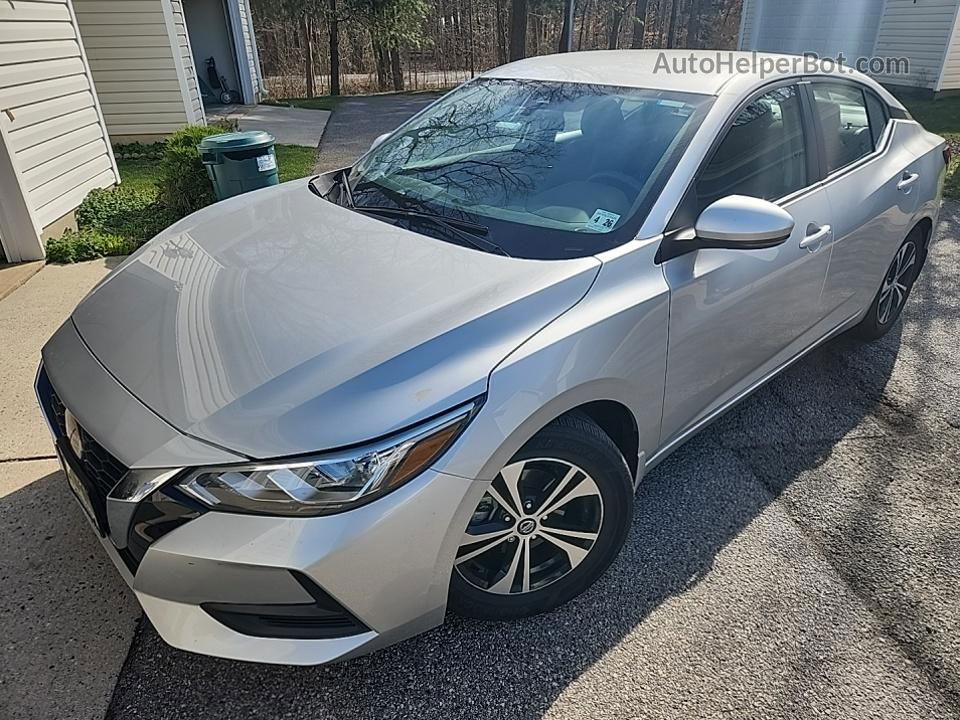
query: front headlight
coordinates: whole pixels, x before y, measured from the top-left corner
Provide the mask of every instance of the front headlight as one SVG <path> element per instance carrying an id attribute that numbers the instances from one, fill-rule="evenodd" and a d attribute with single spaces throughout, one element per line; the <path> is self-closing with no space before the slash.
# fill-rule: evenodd
<path id="1" fill-rule="evenodd" d="M 273 515 L 322 515 L 345 510 L 386 494 L 418 475 L 446 450 L 463 429 L 478 407 L 478 402 L 473 402 L 383 442 L 352 451 L 322 455 L 307 459 L 232 466 L 200 468 L 189 473 L 176 484 L 179 489 L 210 508 L 218 510 Z"/>

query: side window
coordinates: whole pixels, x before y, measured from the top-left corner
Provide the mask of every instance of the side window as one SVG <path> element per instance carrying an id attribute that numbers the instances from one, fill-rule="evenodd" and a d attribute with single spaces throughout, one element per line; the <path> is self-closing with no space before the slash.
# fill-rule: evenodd
<path id="1" fill-rule="evenodd" d="M 785 196 L 807 185 L 807 162 L 799 94 L 795 85 L 775 89 L 758 98 L 739 113 L 708 164 L 695 182 L 699 210 L 723 197 L 736 194 L 772 200 Z"/>
<path id="2" fill-rule="evenodd" d="M 881 138 L 889 120 L 889 110 L 887 105 L 871 92 L 865 92 L 868 113 L 874 147 L 878 147 Z"/>
<path id="3" fill-rule="evenodd" d="M 875 146 L 871 130 L 864 92 L 858 87 L 850 85 L 826 83 L 814 83 L 812 87 L 817 111 L 820 121 L 827 163 L 827 171 L 832 172 L 852 163 L 873 151 Z"/>

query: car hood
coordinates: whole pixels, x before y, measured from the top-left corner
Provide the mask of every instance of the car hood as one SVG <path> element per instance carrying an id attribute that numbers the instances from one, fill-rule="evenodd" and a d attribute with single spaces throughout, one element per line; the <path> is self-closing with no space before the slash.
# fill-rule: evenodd
<path id="1" fill-rule="evenodd" d="M 223 201 L 179 221 L 128 259 L 79 305 L 72 317 L 79 334 L 104 367 L 137 398 L 176 428 L 195 437 L 253 458 L 279 457 L 353 445 L 396 431 L 484 393 L 491 370 L 517 346 L 580 300 L 596 276 L 600 263 L 595 257 L 558 261 L 521 260 L 490 254 L 427 237 L 357 213 L 318 198 L 300 181 Z"/>

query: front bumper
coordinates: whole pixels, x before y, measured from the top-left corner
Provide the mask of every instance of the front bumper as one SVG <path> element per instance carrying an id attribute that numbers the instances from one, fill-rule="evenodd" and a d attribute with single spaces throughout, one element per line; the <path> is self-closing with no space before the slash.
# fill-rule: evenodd
<path id="1" fill-rule="evenodd" d="M 130 527 L 114 527 L 117 515 L 112 513 L 100 541 L 124 578 L 132 587 L 148 618 L 166 642 L 180 649 L 232 659 L 283 664 L 316 664 L 345 659 L 397 642 L 443 622 L 453 560 L 464 529 L 486 483 L 429 470 L 397 490 L 372 503 L 341 514 L 311 518 L 283 518 L 206 511 L 151 540 L 138 562 L 131 562 L 127 539 L 137 534 L 138 513 L 129 513 Z M 117 419 L 91 411 L 99 405 L 122 412 L 124 427 L 138 427 L 137 443 L 102 444 L 126 468 L 144 468 L 143 458 L 162 456 L 176 468 L 210 463 L 208 458 L 227 454 L 177 433 L 125 391 L 96 361 L 68 321 L 45 348 L 44 361 L 51 386 L 95 442 L 124 435 Z M 277 633 L 250 629 L 250 623 L 230 623 L 213 608 L 308 607 L 313 603 L 330 605 L 355 622 L 353 628 L 336 632 L 318 631 L 316 638 L 302 627 Z M 45 411 L 55 439 L 59 430 L 47 402 Z"/>
<path id="2" fill-rule="evenodd" d="M 428 470 L 400 489 L 368 505 L 341 514 L 315 518 L 282 518 L 209 512 L 166 535 L 148 549 L 134 577 L 133 588 L 143 608 L 163 638 L 174 647 L 222 657 L 285 664 L 315 664 L 348 658 L 399 641 L 442 623 L 454 556 L 469 516 L 484 491 L 481 483 Z M 217 621 L 201 606 L 208 603 L 309 603 L 309 594 L 291 577 L 290 569 L 308 577 L 368 628 L 366 632 L 332 639 L 296 639 L 246 636 Z"/>

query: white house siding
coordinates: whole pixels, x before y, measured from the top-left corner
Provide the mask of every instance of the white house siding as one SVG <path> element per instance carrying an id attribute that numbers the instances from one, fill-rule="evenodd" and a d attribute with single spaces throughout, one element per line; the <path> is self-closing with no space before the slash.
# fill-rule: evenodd
<path id="1" fill-rule="evenodd" d="M 114 141 L 130 139 L 153 139 L 167 135 L 188 124 L 203 122 L 202 110 L 198 113 L 192 98 L 197 85 L 184 29 L 182 46 L 178 34 L 177 17 L 183 27 L 182 12 L 176 13 L 171 0 L 73 0 L 82 36 L 110 135 Z"/>
<path id="2" fill-rule="evenodd" d="M 744 12 L 750 11 L 742 24 L 741 49 L 798 54 L 813 52 L 825 57 L 835 57 L 842 52 L 849 60 L 871 56 L 885 0 L 849 0 L 842 2 L 830 0 L 747 0 Z"/>
<path id="3" fill-rule="evenodd" d="M 874 54 L 884 57 L 906 57 L 910 62 L 910 74 L 906 76 L 900 75 L 875 75 L 876 79 L 889 84 L 922 87 L 935 90 L 946 58 L 949 41 L 954 29 L 958 0 L 927 0 L 917 3 L 912 0 L 886 0 L 886 7 L 879 29 Z"/>
<path id="4" fill-rule="evenodd" d="M 252 17 L 247 0 L 236 0 L 238 6 L 242 36 L 242 51 L 243 57 L 240 61 L 245 61 L 248 66 L 255 96 L 251 101 L 256 102 L 263 95 L 264 91 L 259 65 Z"/>
<path id="5" fill-rule="evenodd" d="M 0 170 L 0 192 L 5 194 L 4 210 L 21 220 L 13 233 L 7 226 L 3 229 L 8 259 L 17 260 L 43 255 L 39 238 L 44 229 L 73 211 L 91 189 L 116 184 L 118 176 L 86 59 L 79 39 L 77 25 L 68 0 L 18 0 L 0 3 L 0 142 L 4 147 L 4 161 Z M 15 238 L 19 247 L 10 249 Z"/>
<path id="6" fill-rule="evenodd" d="M 205 121 L 197 77 L 197 70 L 194 64 L 187 28 L 186 22 L 181 0 L 170 0 L 171 10 L 173 16 L 176 38 L 176 48 L 182 65 L 187 88 L 189 123 L 194 124 L 201 124 Z"/>
<path id="7" fill-rule="evenodd" d="M 960 10 L 958 10 L 958 15 L 954 22 L 951 39 L 948 46 L 947 54 L 937 90 L 960 90 Z"/>

